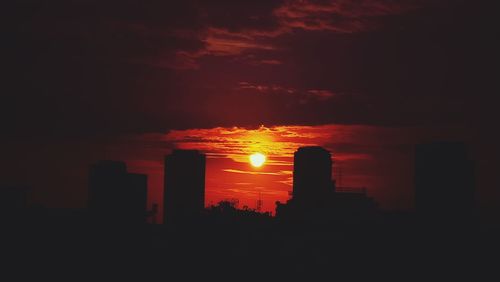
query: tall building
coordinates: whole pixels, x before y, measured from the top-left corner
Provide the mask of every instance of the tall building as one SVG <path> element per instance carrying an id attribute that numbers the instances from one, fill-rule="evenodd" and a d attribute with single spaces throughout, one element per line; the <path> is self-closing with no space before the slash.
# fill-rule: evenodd
<path id="1" fill-rule="evenodd" d="M 320 198 L 333 191 L 334 188 L 332 180 L 332 162 L 330 152 L 323 148 L 318 146 L 312 146 L 308 147 L 300 147 L 294 154 L 293 187 L 293 198 L 299 201 L 304 200 L 310 200 Z"/>
<path id="2" fill-rule="evenodd" d="M 195 218 L 203 211 L 205 199 L 205 172 L 206 156 L 196 150 L 174 150 L 172 154 L 165 156 L 164 191 L 164 223 L 171 223 L 179 222 Z"/>
<path id="3" fill-rule="evenodd" d="M 473 162 L 469 159 L 466 144 L 455 142 L 441 142 L 437 143 L 421 144 L 416 146 L 415 155 L 415 187 L 416 209 L 419 214 L 431 216 L 468 214 L 472 212 L 474 207 L 474 167 Z"/>
<path id="4" fill-rule="evenodd" d="M 88 202 L 90 210 L 104 220 L 109 220 L 121 222 L 145 222 L 147 205 L 147 175 L 128 173 L 124 162 L 114 161 L 101 161 L 91 166 L 89 176 L 89 198 Z"/>
<path id="5" fill-rule="evenodd" d="M 355 220 L 365 218 L 375 214 L 378 207 L 375 201 L 366 195 L 366 189 L 359 189 L 346 187 L 336 188 L 332 179 L 332 161 L 330 152 L 321 147 L 313 146 L 309 147 L 302 147 L 297 150 L 294 155 L 293 188 L 293 197 L 283 204 L 279 202 L 276 203 L 276 218 L 299 220 L 308 220 L 324 222 L 341 219 L 346 220 Z"/>

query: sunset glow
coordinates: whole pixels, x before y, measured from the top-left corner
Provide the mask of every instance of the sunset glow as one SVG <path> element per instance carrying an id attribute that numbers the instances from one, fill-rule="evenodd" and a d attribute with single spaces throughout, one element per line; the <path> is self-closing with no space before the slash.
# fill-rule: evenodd
<path id="1" fill-rule="evenodd" d="M 266 156 L 261 153 L 255 153 L 251 155 L 250 154 L 249 158 L 251 165 L 255 167 L 260 167 L 264 164 L 266 160 Z"/>
<path id="2" fill-rule="evenodd" d="M 167 133 L 144 134 L 136 136 L 132 139 L 124 140 L 124 144 L 135 144 L 136 148 L 129 145 L 116 147 L 116 154 L 109 157 L 126 159 L 131 171 L 148 174 L 151 188 L 150 203 L 161 203 L 163 184 L 163 155 L 169 154 L 173 148 L 199 150 L 207 155 L 206 178 L 206 207 L 225 199 L 238 199 L 239 205 L 254 208 L 260 195 L 263 201 L 262 211 L 274 212 L 276 201 L 286 202 L 289 198 L 293 180 L 293 154 L 300 146 L 322 146 L 332 152 L 333 166 L 333 174 L 336 178 L 341 169 L 342 175 L 337 181 L 338 186 L 364 187 L 383 205 L 398 208 L 411 205 L 411 191 L 399 187 L 410 187 L 411 157 L 412 140 L 418 138 L 425 141 L 430 132 L 415 128 L 410 129 L 355 125 L 337 125 L 331 124 L 318 126 L 261 126 L 253 128 L 235 127 L 219 127 L 202 129 L 172 130 Z M 265 163 L 258 168 L 251 165 L 249 156 L 258 152 L 266 157 Z M 459 131 L 450 129 L 437 128 L 431 136 L 459 136 Z M 401 200 L 396 202 L 386 195 L 396 195 Z"/>
<path id="3" fill-rule="evenodd" d="M 42 1 L 10 1 L 9 10 L 16 11 L 9 19 L 12 30 L 6 33 L 9 58 L 5 63 L 10 76 L 3 92 L 12 94 L 2 101 L 4 118 L 2 164 L 2 185 L 14 184 L 33 187 L 33 201 L 47 206 L 84 207 L 88 192 L 88 166 L 100 160 L 125 161 L 130 172 L 148 175 L 148 208 L 157 203 L 161 214 L 164 185 L 164 157 L 176 149 L 198 150 L 206 156 L 205 205 L 209 206 L 225 199 L 239 199 L 240 206 L 257 207 L 256 201 L 262 196 L 261 211 L 275 211 L 275 201 L 288 201 L 292 189 L 294 152 L 301 146 L 320 146 L 331 152 L 336 185 L 347 187 L 365 187 L 383 208 L 402 210 L 413 209 L 413 153 L 415 144 L 440 140 L 464 141 L 479 148 L 477 154 L 485 167 L 498 163 L 494 158 L 498 149 L 493 122 L 489 86 L 497 86 L 480 63 L 490 61 L 488 54 L 496 55 L 495 44 L 483 44 L 494 38 L 494 0 L 479 6 L 475 1 L 400 1 L 376 0 L 353 1 L 311 0 L 263 1 L 136 1 L 104 1 Z M 478 170 L 478 182 L 493 194 L 483 200 L 496 199 L 496 169 Z M 249 157 L 257 152 L 267 157 L 260 167 L 253 165 Z M 33 160 L 48 160 L 33 169 Z M 467 38 L 461 33 L 469 30 Z"/>
<path id="4" fill-rule="evenodd" d="M 169 148 L 190 149 L 198 149 L 207 155 L 206 186 L 206 205 L 208 206 L 224 199 L 238 199 L 241 206 L 255 207 L 260 194 L 263 201 L 262 211 L 274 212 L 276 201 L 284 202 L 289 199 L 289 193 L 292 188 L 293 176 L 293 154 L 300 146 L 324 146 L 332 152 L 334 168 L 343 167 L 342 185 L 368 187 L 376 184 L 373 174 L 366 174 L 367 168 L 375 165 L 370 145 L 378 140 L 373 127 L 361 126 L 325 125 L 321 126 L 262 126 L 255 128 L 231 127 L 219 127 L 206 129 L 173 130 L 165 134 L 145 134 L 140 137 L 140 143 L 150 144 L 146 152 L 133 154 L 144 154 L 153 156 L 151 160 L 129 161 L 129 166 L 136 171 L 147 172 L 150 178 L 152 190 L 151 202 L 159 202 L 156 198 L 161 200 L 163 161 L 154 157 L 171 153 Z M 254 164 L 259 164 L 264 156 L 264 162 L 260 167 L 253 165 L 250 156 L 258 153 L 263 155 L 252 157 L 259 161 Z M 142 144 L 140 150 L 146 150 Z"/>
<path id="5" fill-rule="evenodd" d="M 213 277 L 236 280 L 341 280 L 343 276 L 376 281 L 380 275 L 398 277 L 402 271 L 427 277 L 443 274 L 460 276 L 464 270 L 485 277 L 500 236 L 500 135 L 498 131 L 497 75 L 499 2 L 488 0 L 306 0 L 217 1 L 185 0 L 158 1 L 88 0 L 71 1 L 7 0 L 3 3 L 2 62 L 5 75 L 1 85 L 0 192 L 0 217 L 7 239 L 2 252 L 13 269 L 47 269 L 56 276 L 68 263 L 90 257 L 85 263 L 71 263 L 72 277 L 82 273 L 91 280 L 109 272 L 119 279 L 135 276 L 151 279 L 209 280 Z M 53 252 L 57 260 L 43 259 Z"/>

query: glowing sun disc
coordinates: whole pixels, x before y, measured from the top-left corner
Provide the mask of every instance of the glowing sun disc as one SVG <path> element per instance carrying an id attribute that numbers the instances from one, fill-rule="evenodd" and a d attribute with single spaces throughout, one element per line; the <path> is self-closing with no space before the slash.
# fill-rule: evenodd
<path id="1" fill-rule="evenodd" d="M 249 156 L 249 157 L 251 165 L 255 167 L 260 167 L 264 164 L 266 160 L 266 156 L 261 153 L 255 153 Z"/>

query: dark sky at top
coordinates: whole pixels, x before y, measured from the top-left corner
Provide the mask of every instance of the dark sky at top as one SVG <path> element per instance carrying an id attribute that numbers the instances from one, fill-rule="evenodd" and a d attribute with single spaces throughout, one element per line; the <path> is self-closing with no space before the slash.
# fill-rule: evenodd
<path id="1" fill-rule="evenodd" d="M 97 154 L 84 142 L 97 136 L 107 139 L 116 135 L 163 132 L 173 129 L 206 128 L 225 126 L 352 124 L 384 126 L 459 126 L 489 153 L 485 167 L 494 172 L 498 154 L 496 132 L 498 81 L 499 19 L 494 1 L 458 0 L 358 0 L 279 1 L 273 0 L 162 1 L 98 0 L 9 0 L 2 3 L 1 62 L 3 71 L 1 84 L 0 121 L 4 155 L 10 154 L 3 169 L 15 159 L 27 161 L 35 151 L 46 157 L 55 146 L 62 148 L 54 156 L 73 150 L 81 154 Z M 65 153 L 57 167 L 72 159 Z"/>
<path id="2" fill-rule="evenodd" d="M 498 46 L 498 21 L 492 1 L 399 1 L 377 0 L 353 1 L 219 1 L 44 1 L 26 0 L 3 3 L 2 63 L 6 80 L 2 86 L 2 129 L 6 134 L 52 134 L 108 132 L 154 132 L 167 129 L 235 125 L 254 126 L 262 124 L 322 124 L 326 123 L 394 125 L 463 124 L 489 118 L 488 97 L 492 97 L 496 66 L 493 62 Z"/>

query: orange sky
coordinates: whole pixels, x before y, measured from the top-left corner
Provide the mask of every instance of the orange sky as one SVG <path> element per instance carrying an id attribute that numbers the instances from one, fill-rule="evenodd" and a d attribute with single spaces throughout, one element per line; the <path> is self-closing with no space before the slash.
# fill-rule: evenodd
<path id="1" fill-rule="evenodd" d="M 407 209 L 413 207 L 413 148 L 416 143 L 435 141 L 463 141 L 469 144 L 476 162 L 478 198 L 495 211 L 500 206 L 498 168 L 497 104 L 492 97 L 498 87 L 494 58 L 497 54 L 493 19 L 497 20 L 493 1 L 390 1 L 386 0 L 352 1 L 343 0 L 235 1 L 146 1 L 142 4 L 116 0 L 90 1 L 11 1 L 12 17 L 6 19 L 14 29 L 4 35 L 8 58 L 2 62 L 10 75 L 4 84 L 2 131 L 0 150 L 0 184 L 32 187 L 32 201 L 50 207 L 83 207 L 87 206 L 89 165 L 104 159 L 126 161 L 129 171 L 148 174 L 150 203 L 161 203 L 163 191 L 163 157 L 175 148 L 194 148 L 207 152 L 207 204 L 226 198 L 238 198 L 243 206 L 255 207 L 255 201 L 260 192 L 266 211 L 273 211 L 275 200 L 286 200 L 290 189 L 291 154 L 301 145 L 320 145 L 332 151 L 335 169 L 342 167 L 342 186 L 363 186 L 384 208 Z M 248 166 L 247 155 L 256 150 L 268 153 L 269 161 L 261 170 Z"/>
<path id="2" fill-rule="evenodd" d="M 88 170 L 89 165 L 103 159 L 125 161 L 130 172 L 148 174 L 148 207 L 157 202 L 162 211 L 163 187 L 163 157 L 176 148 L 198 149 L 207 154 L 206 187 L 206 205 L 214 204 L 223 199 L 238 199 L 240 209 L 244 206 L 255 208 L 258 197 L 262 195 L 264 211 L 274 211 L 276 201 L 286 201 L 292 188 L 292 154 L 298 147 L 306 145 L 320 145 L 331 151 L 334 162 L 334 176 L 338 176 L 339 167 L 342 171 L 342 186 L 366 187 L 369 195 L 375 198 L 383 209 L 412 209 L 414 200 L 413 169 L 414 144 L 438 140 L 462 140 L 471 144 L 471 157 L 477 160 L 478 199 L 488 205 L 494 197 L 490 183 L 496 179 L 496 170 L 488 169 L 495 160 L 490 151 L 497 145 L 478 143 L 462 128 L 436 126 L 432 127 L 390 127 L 359 125 L 328 125 L 313 126 L 263 126 L 259 128 L 223 127 L 204 129 L 175 130 L 164 133 L 129 134 L 111 138 L 93 139 L 59 139 L 57 143 L 50 139 L 42 142 L 28 140 L 16 150 L 11 150 L 2 156 L 9 165 L 2 168 L 5 181 L 12 183 L 22 183 L 33 188 L 33 202 L 52 207 L 86 207 Z M 249 154 L 257 151 L 264 153 L 269 157 L 267 163 L 261 168 L 252 167 L 248 161 Z M 33 169 L 34 165 L 45 169 Z"/>
<path id="3" fill-rule="evenodd" d="M 322 146 L 331 151 L 334 162 L 334 176 L 338 176 L 339 168 L 342 172 L 341 186 L 366 187 L 369 195 L 374 197 L 383 207 L 400 209 L 413 208 L 413 147 L 415 143 L 443 137 L 459 136 L 460 131 L 452 128 L 429 128 L 407 127 L 403 128 L 354 125 L 322 125 L 320 126 L 281 126 L 269 127 L 263 126 L 253 129 L 248 129 L 236 127 L 228 128 L 219 127 L 210 129 L 173 130 L 165 134 L 145 134 L 126 137 L 124 143 L 128 148 L 115 147 L 121 158 L 126 160 L 130 171 L 149 174 L 149 202 L 161 204 L 163 189 L 163 156 L 175 148 L 186 149 L 197 149 L 207 154 L 206 187 L 206 205 L 215 204 L 222 199 L 238 199 L 240 208 L 244 206 L 255 209 L 259 193 L 263 200 L 263 211 L 274 211 L 276 201 L 286 201 L 292 188 L 293 153 L 299 146 L 316 145 Z M 255 152 L 265 153 L 267 161 L 263 167 L 257 168 L 250 165 L 248 157 Z M 111 158 L 115 158 L 111 152 Z"/>
<path id="4" fill-rule="evenodd" d="M 293 154 L 296 149 L 301 146 L 326 144 L 333 134 L 337 135 L 338 140 L 349 137 L 344 133 L 330 126 L 324 127 L 294 126 L 266 127 L 262 126 L 258 129 L 228 128 L 200 129 L 173 131 L 166 135 L 165 139 L 176 144 L 179 149 L 199 149 L 207 154 L 206 197 L 207 206 L 222 199 L 238 199 L 241 206 L 255 207 L 260 194 L 263 200 L 263 210 L 268 211 L 274 211 L 276 201 L 286 201 L 292 184 Z M 265 165 L 257 169 L 249 164 L 249 155 L 256 152 L 260 152 L 268 156 Z M 356 158 L 366 159 L 371 157 L 367 155 L 338 153 L 333 156 L 335 160 L 344 160 Z"/>

